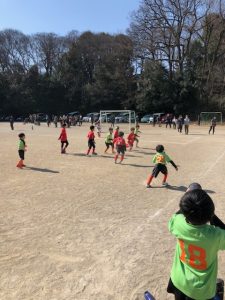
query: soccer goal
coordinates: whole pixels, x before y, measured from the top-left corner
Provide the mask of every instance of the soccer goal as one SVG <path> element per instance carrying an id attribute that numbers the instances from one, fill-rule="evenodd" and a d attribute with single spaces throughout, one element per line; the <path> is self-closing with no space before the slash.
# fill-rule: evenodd
<path id="1" fill-rule="evenodd" d="M 104 123 L 116 123 L 114 124 L 123 123 L 129 123 L 129 128 L 131 128 L 132 124 L 136 125 L 136 116 L 135 111 L 129 110 L 101 110 L 99 119 L 101 124 Z"/>
<path id="2" fill-rule="evenodd" d="M 222 113 L 220 112 L 201 112 L 200 115 L 200 123 L 203 124 L 210 124 L 211 121 L 215 116 L 216 118 L 217 123 L 221 123 L 222 125 Z"/>

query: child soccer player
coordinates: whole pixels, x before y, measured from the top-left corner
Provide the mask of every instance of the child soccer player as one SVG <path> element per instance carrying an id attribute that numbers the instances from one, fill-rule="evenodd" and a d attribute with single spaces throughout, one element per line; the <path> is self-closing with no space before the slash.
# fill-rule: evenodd
<path id="1" fill-rule="evenodd" d="M 177 238 L 177 242 L 173 264 L 171 272 L 171 277 L 166 292 L 174 294 L 176 300 L 181 300 L 206 299 L 210 300 L 215 299 L 216 289 L 217 267 L 217 254 L 219 250 L 225 250 L 225 230 L 219 228 L 208 224 L 214 216 L 214 212 L 215 208 L 212 200 L 206 192 L 200 189 L 196 189 L 188 191 L 184 194 L 180 201 L 180 211 L 173 215 L 169 222 L 169 231 Z"/>
<path id="2" fill-rule="evenodd" d="M 119 135 L 119 126 L 117 126 L 114 132 L 114 139 L 116 139 Z"/>
<path id="3" fill-rule="evenodd" d="M 17 165 L 18 168 L 23 169 L 21 168 L 25 167 L 24 162 L 23 164 L 25 157 L 26 146 L 25 139 L 25 134 L 23 133 L 21 133 L 18 135 L 19 139 L 19 146 L 18 151 L 20 159 Z"/>
<path id="4" fill-rule="evenodd" d="M 162 145 L 157 145 L 156 150 L 157 154 L 156 152 L 155 157 L 154 155 L 152 162 L 156 164 L 153 170 L 151 175 L 148 177 L 147 182 L 147 186 L 145 187 L 149 188 L 152 186 L 150 185 L 154 177 L 156 178 L 160 172 L 165 175 L 162 183 L 162 185 L 166 186 L 169 184 L 166 182 L 168 175 L 168 171 L 166 165 L 169 162 L 173 165 L 176 170 L 178 170 L 178 168 L 176 165 L 164 151 L 164 146 Z"/>
<path id="5" fill-rule="evenodd" d="M 90 130 L 87 136 L 88 138 L 88 147 L 87 154 L 88 156 L 92 148 L 92 153 L 93 155 L 97 155 L 97 153 L 95 151 L 95 136 L 94 131 L 95 127 L 94 125 L 90 126 Z"/>
<path id="6" fill-rule="evenodd" d="M 113 138 L 113 128 L 110 127 L 109 130 L 109 132 L 106 137 L 105 142 L 106 147 L 105 152 L 106 153 L 111 145 L 112 149 L 112 153 L 114 153 L 114 149 Z"/>
<path id="7" fill-rule="evenodd" d="M 121 155 L 121 158 L 119 163 L 123 163 L 121 162 L 123 161 L 126 149 L 126 143 L 124 137 L 123 139 L 124 135 L 124 132 L 119 132 L 119 134 L 117 138 L 113 141 L 116 147 L 117 152 L 114 159 L 116 164 L 117 162 L 117 158 L 118 160 L 119 155 Z"/>
<path id="8" fill-rule="evenodd" d="M 95 123 L 96 125 L 98 137 L 101 137 L 101 125 L 99 120 Z"/>
<path id="9" fill-rule="evenodd" d="M 140 131 L 139 130 L 140 126 L 137 124 L 134 132 L 135 136 L 134 140 L 135 140 L 136 143 L 136 147 L 138 147 L 139 139 L 137 138 L 141 136 L 137 135 L 142 132 Z"/>
<path id="10" fill-rule="evenodd" d="M 128 138 L 129 151 L 131 151 L 132 150 L 135 138 L 135 132 L 134 134 L 135 130 L 135 129 L 133 126 L 130 131 L 131 131 L 130 134 L 129 133 L 127 140 Z"/>
<path id="11" fill-rule="evenodd" d="M 61 140 L 61 153 L 64 154 L 66 153 L 66 148 L 67 148 L 69 144 L 67 138 L 66 128 L 66 124 L 64 124 L 66 123 L 62 124 L 62 128 L 61 133 L 58 139 L 59 140 Z M 65 148 L 64 146 L 65 143 Z"/>

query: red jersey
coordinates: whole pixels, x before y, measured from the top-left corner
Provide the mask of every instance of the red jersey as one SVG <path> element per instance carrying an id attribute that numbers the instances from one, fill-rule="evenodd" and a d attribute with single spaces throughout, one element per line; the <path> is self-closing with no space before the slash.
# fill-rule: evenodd
<path id="1" fill-rule="evenodd" d="M 128 136 L 128 142 L 129 144 L 133 144 L 135 139 L 135 135 L 132 131 Z"/>
<path id="2" fill-rule="evenodd" d="M 116 146 L 121 146 L 126 147 L 126 143 L 124 139 L 125 138 L 120 137 L 116 137 L 118 138 L 114 139 L 114 141 L 113 141 Z"/>
<path id="3" fill-rule="evenodd" d="M 87 136 L 89 140 L 94 140 L 95 138 L 94 132 L 92 131 L 90 131 Z"/>
<path id="4" fill-rule="evenodd" d="M 114 135 L 114 139 L 118 138 L 118 135 L 119 131 L 117 130 L 115 130 Z"/>
<path id="5" fill-rule="evenodd" d="M 60 135 L 59 140 L 63 141 L 67 141 L 67 135 L 65 127 L 64 129 L 63 127 Z"/>

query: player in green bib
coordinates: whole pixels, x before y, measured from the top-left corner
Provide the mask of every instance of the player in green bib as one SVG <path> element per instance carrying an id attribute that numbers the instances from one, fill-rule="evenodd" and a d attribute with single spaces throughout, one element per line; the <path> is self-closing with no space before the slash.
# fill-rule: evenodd
<path id="1" fill-rule="evenodd" d="M 112 147 L 112 153 L 114 153 L 114 149 L 113 138 L 114 140 L 113 135 L 113 128 L 109 128 L 109 132 L 106 137 L 105 142 L 106 147 L 105 152 L 106 154 L 110 146 Z"/>
<path id="2" fill-rule="evenodd" d="M 152 160 L 155 165 L 151 175 L 147 178 L 147 186 L 145 187 L 149 188 L 151 187 L 151 183 L 154 177 L 156 178 L 160 172 L 164 175 L 162 185 L 167 186 L 168 184 L 166 180 L 167 180 L 168 175 L 168 171 L 166 165 L 167 163 L 171 163 L 176 170 L 178 170 L 178 168 L 176 165 L 166 153 L 165 153 L 163 145 L 157 145 L 156 149 L 156 153 L 153 158 Z"/>
<path id="3" fill-rule="evenodd" d="M 225 250 L 225 230 L 208 224 L 215 216 L 214 213 L 215 208 L 212 200 L 205 191 L 198 189 L 196 190 L 192 190 L 185 193 L 180 202 L 180 211 L 174 215 L 172 217 L 169 222 L 169 230 L 177 239 L 176 251 L 171 272 L 171 278 L 168 286 L 167 291 L 174 294 L 176 300 L 213 300 L 216 293 L 216 282 L 218 265 L 217 254 L 219 250 Z"/>

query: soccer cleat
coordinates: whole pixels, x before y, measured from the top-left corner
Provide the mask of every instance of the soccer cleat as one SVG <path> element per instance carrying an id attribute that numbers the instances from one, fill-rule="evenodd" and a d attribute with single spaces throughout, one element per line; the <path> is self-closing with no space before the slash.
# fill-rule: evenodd
<path id="1" fill-rule="evenodd" d="M 97 153 L 95 152 L 93 152 L 92 155 L 97 155 Z"/>
<path id="2" fill-rule="evenodd" d="M 166 182 L 162 182 L 163 187 L 164 186 L 168 186 L 169 184 Z"/>
<path id="3" fill-rule="evenodd" d="M 18 168 L 22 169 L 23 167 L 23 165 L 21 161 L 19 161 L 19 163 L 15 166 Z"/>
<path id="4" fill-rule="evenodd" d="M 146 187 L 147 188 L 151 188 L 151 185 L 147 184 Z"/>

